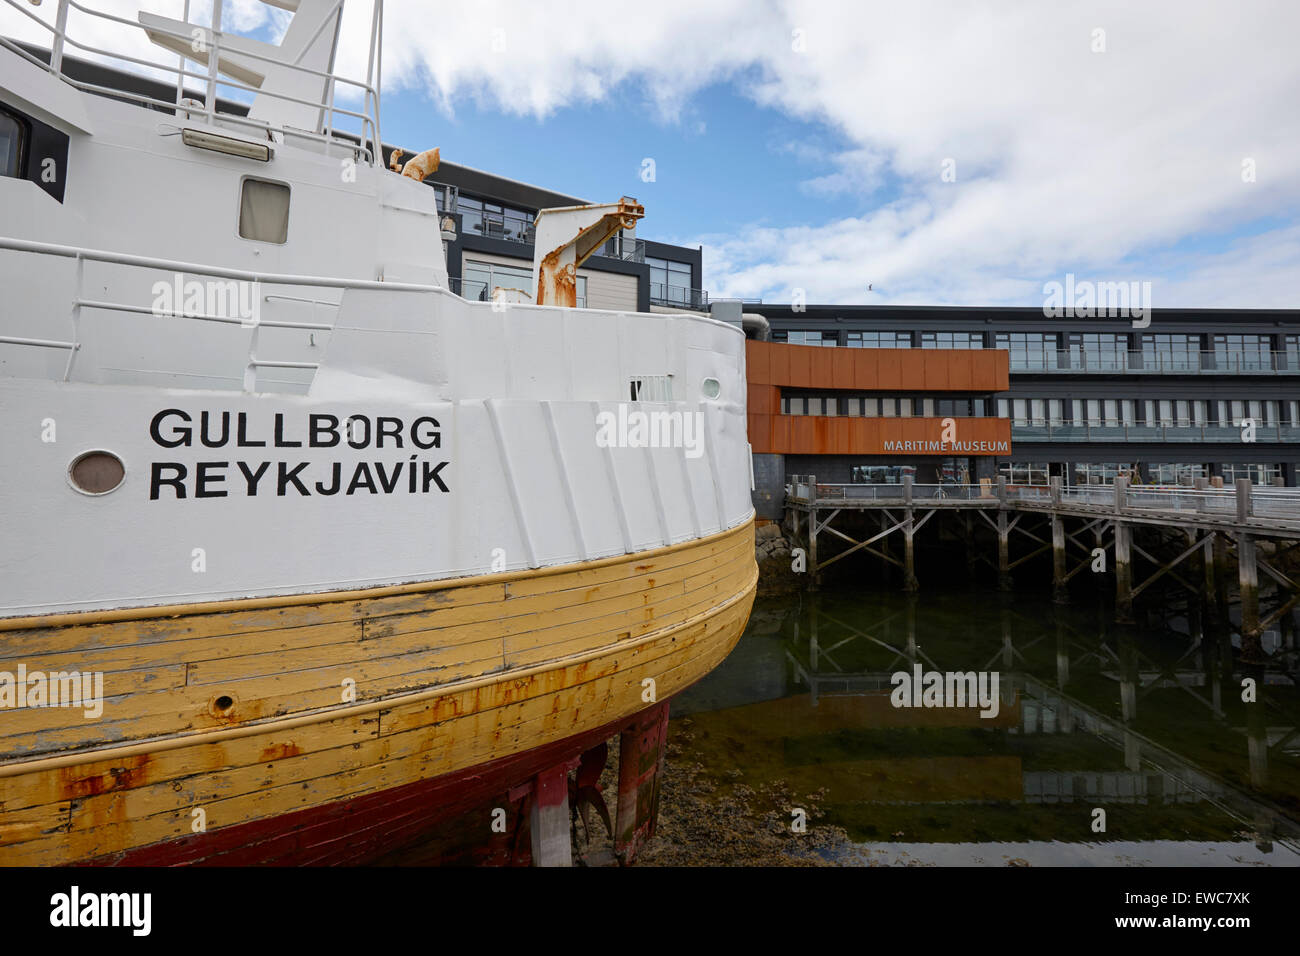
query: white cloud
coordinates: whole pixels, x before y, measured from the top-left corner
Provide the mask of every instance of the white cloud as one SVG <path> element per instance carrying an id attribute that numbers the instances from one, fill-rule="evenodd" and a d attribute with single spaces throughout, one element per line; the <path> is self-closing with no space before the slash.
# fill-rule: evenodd
<path id="1" fill-rule="evenodd" d="M 731 81 L 757 102 L 805 120 L 821 121 L 850 146 L 830 157 L 831 172 L 810 178 L 801 188 L 822 195 L 868 198 L 884 178 L 901 186 L 896 199 L 867 213 L 818 226 L 773 223 L 766 209 L 755 212 L 765 225 L 722 236 L 706 236 L 706 279 L 713 293 L 783 298 L 781 290 L 803 286 L 811 301 L 1035 302 L 1044 281 L 1071 272 L 1105 279 L 1162 279 L 1172 290 L 1235 305 L 1290 304 L 1300 249 L 1292 228 L 1233 245 L 1224 253 L 1151 261 L 1151 254 L 1188 237 L 1225 233 L 1269 215 L 1292 222 L 1300 205 L 1300 62 L 1288 40 L 1300 31 L 1300 5 L 1286 0 L 1237 0 L 1228 7 L 1210 0 L 1100 0 L 1086 5 L 1017 0 L 988 4 L 953 2 L 864 3 L 821 0 L 665 0 L 652 6 L 491 0 L 446 5 L 390 0 L 386 6 L 384 89 L 418 89 L 443 110 L 470 96 L 520 114 L 544 115 L 563 106 L 599 101 L 621 84 L 636 83 L 664 117 L 679 115 L 695 91 L 721 80 Z M 340 71 L 364 75 L 370 4 L 347 2 Z M 240 21 L 263 23 L 252 0 L 239 0 Z M 1257 162 L 1257 182 L 1242 183 L 1240 165 L 1247 156 Z M 944 159 L 956 161 L 957 182 L 939 179 Z M 1095 28 L 1105 29 L 1106 53 L 1091 52 Z M 13 22 L 0 8 L 0 29 Z"/>

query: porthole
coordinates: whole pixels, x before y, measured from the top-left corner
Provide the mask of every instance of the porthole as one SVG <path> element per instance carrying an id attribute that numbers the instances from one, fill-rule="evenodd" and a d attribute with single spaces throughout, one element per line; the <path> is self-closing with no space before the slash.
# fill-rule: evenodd
<path id="1" fill-rule="evenodd" d="M 721 389 L 719 380 L 712 377 L 708 377 L 703 380 L 701 387 L 701 393 L 704 398 L 711 400 L 719 397 Z"/>
<path id="2" fill-rule="evenodd" d="M 87 495 L 97 496 L 107 494 L 117 489 L 125 479 L 125 466 L 119 457 L 111 452 L 103 450 L 92 450 L 83 453 L 75 458 L 70 465 L 68 471 L 69 481 L 75 490 Z"/>

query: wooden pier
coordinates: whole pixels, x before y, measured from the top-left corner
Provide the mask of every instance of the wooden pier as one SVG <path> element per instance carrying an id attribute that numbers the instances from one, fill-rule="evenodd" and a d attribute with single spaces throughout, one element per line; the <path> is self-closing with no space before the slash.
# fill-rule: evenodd
<path id="1" fill-rule="evenodd" d="M 995 535 L 998 590 L 1011 590 L 1013 571 L 1050 549 L 1052 556 L 1052 594 L 1057 603 L 1068 602 L 1068 583 L 1084 569 L 1113 573 L 1117 622 L 1132 622 L 1134 600 L 1163 578 L 1186 589 L 1198 619 L 1214 624 L 1219 632 L 1230 631 L 1228 593 L 1230 559 L 1235 559 L 1243 661 L 1263 661 L 1259 637 L 1273 626 L 1288 626 L 1290 613 L 1300 601 L 1300 585 L 1277 566 L 1279 558 L 1300 547 L 1300 488 L 1253 487 L 1249 479 L 1238 480 L 1233 488 L 1211 488 L 1203 478 L 1194 487 L 1132 486 L 1122 477 L 1113 485 L 1092 485 L 1066 488 L 1056 476 L 1048 486 L 1008 485 L 1003 477 L 976 485 L 917 485 L 908 477 L 896 485 L 822 484 L 813 476 L 791 475 L 787 483 L 786 505 L 797 543 L 806 549 L 809 589 L 816 590 L 823 570 L 856 552 L 868 553 L 901 570 L 904 591 L 915 592 L 920 588 L 915 562 L 915 534 L 938 513 L 953 513 L 966 544 L 968 569 L 987 559 L 976 542 L 976 531 L 986 525 Z M 878 514 L 880 530 L 859 540 L 834 525 L 838 518 L 856 512 Z M 849 545 L 831 557 L 819 558 L 819 541 L 828 535 Z M 1275 586 L 1273 607 L 1261 611 L 1260 592 L 1261 573 Z M 1136 580 L 1135 559 L 1151 567 L 1142 580 Z M 902 557 L 891 553 L 890 538 L 902 537 Z M 1013 543 L 1031 542 L 1025 553 L 1013 557 Z M 1261 555 L 1260 542 L 1269 542 L 1269 560 Z"/>

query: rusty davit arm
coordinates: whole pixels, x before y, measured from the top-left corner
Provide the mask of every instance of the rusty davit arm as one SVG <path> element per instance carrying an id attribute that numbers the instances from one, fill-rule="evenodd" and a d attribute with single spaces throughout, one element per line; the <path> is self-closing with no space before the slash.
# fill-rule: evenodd
<path id="1" fill-rule="evenodd" d="M 644 207 L 634 199 L 623 197 L 615 203 L 544 209 L 539 212 L 535 225 L 534 277 L 537 290 L 535 304 L 576 307 L 576 270 L 597 249 L 621 229 L 633 229 L 637 221 L 644 216 Z"/>

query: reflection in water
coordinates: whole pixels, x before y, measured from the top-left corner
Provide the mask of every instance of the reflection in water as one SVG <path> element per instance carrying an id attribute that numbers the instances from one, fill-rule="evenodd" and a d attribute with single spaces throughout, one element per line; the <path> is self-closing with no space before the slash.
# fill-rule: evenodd
<path id="1" fill-rule="evenodd" d="M 796 793 L 823 792 L 824 821 L 842 827 L 855 842 L 836 861 L 852 864 L 1205 865 L 1300 864 L 1300 696 L 1282 671 L 1242 674 L 1224 641 L 1200 641 L 1198 622 L 1160 631 L 1110 625 L 1105 611 L 1058 607 L 1029 598 L 958 592 L 911 597 L 900 593 L 824 593 L 759 604 L 736 651 L 718 670 L 674 701 L 674 718 L 688 718 L 682 746 L 687 756 L 754 788 L 780 780 Z M 949 706 L 952 685 L 996 673 L 1000 698 L 996 716 L 981 716 L 979 706 Z M 933 707 L 894 693 L 898 673 L 934 675 Z M 1263 703 L 1249 706 L 1240 700 L 1243 675 L 1257 678 Z"/>

